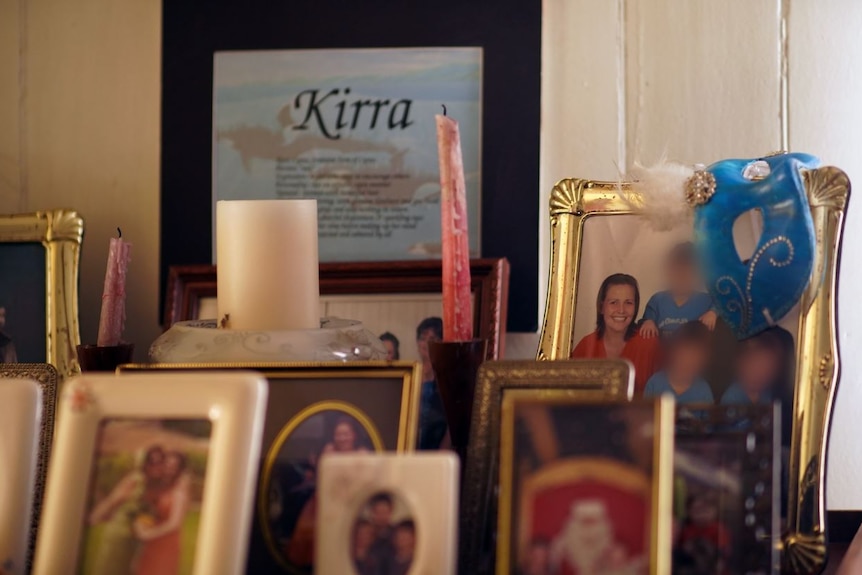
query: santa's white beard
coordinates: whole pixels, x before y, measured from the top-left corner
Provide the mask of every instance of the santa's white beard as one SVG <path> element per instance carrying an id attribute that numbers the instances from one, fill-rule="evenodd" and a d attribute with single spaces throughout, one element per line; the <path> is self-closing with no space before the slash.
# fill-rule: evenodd
<path id="1" fill-rule="evenodd" d="M 576 521 L 570 521 L 565 530 L 553 543 L 554 563 L 558 566 L 560 562 L 564 561 L 577 569 L 579 575 L 595 575 L 601 567 L 602 560 L 607 556 L 614 542 L 611 528 L 608 523 L 596 523 L 585 525 Z"/>

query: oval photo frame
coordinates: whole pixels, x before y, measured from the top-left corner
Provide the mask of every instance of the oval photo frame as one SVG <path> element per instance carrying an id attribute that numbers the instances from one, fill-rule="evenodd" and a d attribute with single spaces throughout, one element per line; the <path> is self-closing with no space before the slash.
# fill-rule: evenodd
<path id="1" fill-rule="evenodd" d="M 380 453 L 386 450 L 379 431 L 372 420 L 362 410 L 347 402 L 335 400 L 325 400 L 306 407 L 286 422 L 267 451 L 258 487 L 258 498 L 257 503 L 260 528 L 267 548 L 272 558 L 289 573 L 304 575 L 311 572 L 308 568 L 290 561 L 279 547 L 276 537 L 273 531 L 270 510 L 273 475 L 280 454 L 292 435 L 311 418 L 329 412 L 335 412 L 354 421 L 367 437 L 371 451 Z M 314 492 L 317 482 L 315 461 L 313 469 Z M 322 445 L 318 458 L 327 447 Z"/>

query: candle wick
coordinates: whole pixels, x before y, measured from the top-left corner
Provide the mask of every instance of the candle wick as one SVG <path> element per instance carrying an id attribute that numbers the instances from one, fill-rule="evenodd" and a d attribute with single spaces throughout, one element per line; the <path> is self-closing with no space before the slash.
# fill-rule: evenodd
<path id="1" fill-rule="evenodd" d="M 118 236 L 121 240 L 122 236 L 122 232 L 120 227 L 117 227 L 118 235 Z"/>
<path id="2" fill-rule="evenodd" d="M 447 116 L 447 109 L 445 104 L 441 104 L 441 105 L 443 109 L 443 115 L 446 116 Z"/>

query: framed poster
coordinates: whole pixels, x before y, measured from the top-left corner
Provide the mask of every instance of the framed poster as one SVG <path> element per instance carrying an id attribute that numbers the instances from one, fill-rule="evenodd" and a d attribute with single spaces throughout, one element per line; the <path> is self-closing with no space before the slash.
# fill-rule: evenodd
<path id="1" fill-rule="evenodd" d="M 406 3 L 389 0 L 355 3 L 338 0 L 299 0 L 287 3 L 250 2 L 241 6 L 231 0 L 213 0 L 209 2 L 163 2 L 161 209 L 161 286 L 165 286 L 170 265 L 213 264 L 212 208 L 214 172 L 213 158 L 215 62 L 216 54 L 246 51 L 389 50 L 470 48 L 481 52 L 481 102 L 478 123 L 481 145 L 475 165 L 480 208 L 473 211 L 482 221 L 473 227 L 483 257 L 509 259 L 512 271 L 508 331 L 534 331 L 538 328 L 539 263 L 539 235 L 539 143 L 541 64 L 541 2 L 537 0 L 476 0 L 466 3 L 455 0 L 426 3 Z M 455 103 L 447 110 L 467 130 L 468 119 Z M 424 115 L 442 112 L 439 97 L 435 94 Z M 346 101 L 342 121 L 353 123 L 351 100 Z M 416 251 L 432 251 L 436 238 L 426 243 L 418 239 Z M 305 108 L 291 111 L 291 122 L 303 122 Z M 436 136 L 432 131 L 423 145 L 436 147 Z M 385 113 L 382 107 L 378 121 L 388 121 L 392 103 Z M 428 255 L 408 254 L 404 258 L 426 259 Z M 253 172 L 260 169 L 258 160 L 251 159 Z M 276 114 L 271 129 L 281 128 Z M 411 122 L 420 110 L 411 106 Z M 370 108 L 362 106 L 362 122 Z M 467 147 L 467 136 L 462 132 L 462 144 Z M 324 103 L 338 103 L 334 96 Z M 299 104 L 307 105 L 307 96 Z"/>
<path id="2" fill-rule="evenodd" d="M 468 202 L 470 245 L 474 256 L 480 253 L 481 114 L 482 47 L 416 48 L 248 51 L 219 51 L 214 55 L 213 120 L 213 201 L 260 199 L 316 199 L 318 205 L 319 251 L 322 262 L 388 260 L 425 258 L 441 254 L 440 193 L 435 116 L 444 110 L 459 122 Z"/>

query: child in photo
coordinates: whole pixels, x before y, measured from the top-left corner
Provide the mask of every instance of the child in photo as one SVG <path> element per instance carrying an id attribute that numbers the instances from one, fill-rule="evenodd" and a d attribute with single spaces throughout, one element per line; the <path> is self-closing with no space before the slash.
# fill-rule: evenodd
<path id="1" fill-rule="evenodd" d="M 415 550 L 415 526 L 413 520 L 403 520 L 394 527 L 393 538 L 394 555 L 390 564 L 390 569 L 386 575 L 407 575 L 412 564 Z"/>
<path id="2" fill-rule="evenodd" d="M 668 338 L 666 350 L 666 361 L 664 369 L 654 374 L 647 382 L 644 394 L 647 398 L 671 393 L 679 404 L 714 404 L 714 398 L 710 387 L 702 375 L 708 364 L 711 342 L 711 335 L 708 327 L 698 321 L 692 321 L 679 326 Z"/>
<path id="3" fill-rule="evenodd" d="M 731 533 L 720 519 L 720 505 L 721 495 L 716 489 L 700 488 L 689 495 L 686 502 L 686 516 L 676 542 L 677 551 L 674 572 L 683 575 L 706 573 L 713 573 L 717 575 L 729 575 L 728 564 L 731 554 Z"/>
<path id="4" fill-rule="evenodd" d="M 658 336 L 666 337 L 672 333 L 680 326 L 691 321 L 700 321 L 710 330 L 714 329 L 717 317 L 713 310 L 711 297 L 706 293 L 698 290 L 699 282 L 694 247 L 691 242 L 676 244 L 667 255 L 666 268 L 669 289 L 655 293 L 648 301 L 641 321 L 640 336 L 647 338 Z"/>
<path id="5" fill-rule="evenodd" d="M 782 383 L 782 375 L 785 371 L 786 358 L 784 341 L 780 332 L 781 328 L 771 328 L 740 342 L 737 359 L 736 376 L 734 383 L 730 385 L 721 398 L 721 405 L 743 404 L 747 405 L 771 403 L 779 391 L 776 387 Z"/>

